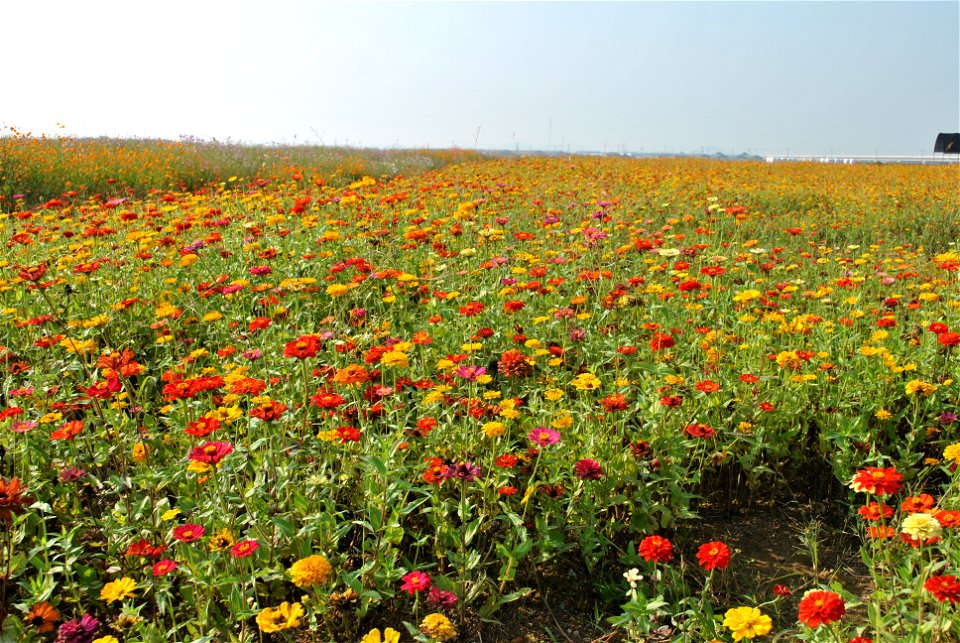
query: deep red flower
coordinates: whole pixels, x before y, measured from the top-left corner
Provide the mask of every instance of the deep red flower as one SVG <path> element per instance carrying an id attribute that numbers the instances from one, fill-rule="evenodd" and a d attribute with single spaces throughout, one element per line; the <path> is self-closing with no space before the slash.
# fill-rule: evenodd
<path id="1" fill-rule="evenodd" d="M 697 558 L 702 567 L 708 571 L 715 569 L 723 569 L 729 564 L 731 557 L 731 553 L 728 547 L 725 543 L 718 541 L 714 541 L 702 544 L 697 553 Z"/>
<path id="2" fill-rule="evenodd" d="M 948 601 L 953 604 L 960 602 L 960 579 L 952 575 L 931 576 L 924 585 L 925 589 L 933 594 L 941 602 Z"/>
<path id="3" fill-rule="evenodd" d="M 661 562 L 666 563 L 672 561 L 673 553 L 672 544 L 668 539 L 655 535 L 646 537 L 639 545 L 638 550 L 639 554 L 648 562 Z"/>
<path id="4" fill-rule="evenodd" d="M 845 605 L 843 599 L 837 594 L 833 592 L 817 590 L 807 591 L 799 604 L 799 612 L 798 619 L 800 623 L 812 628 L 818 627 L 822 624 L 828 624 L 839 620 L 845 613 Z"/>
<path id="5" fill-rule="evenodd" d="M 575 467 L 575 475 L 582 480 L 598 480 L 602 478 L 604 472 L 600 464 L 596 461 L 591 459 L 585 458 L 576 462 Z"/>

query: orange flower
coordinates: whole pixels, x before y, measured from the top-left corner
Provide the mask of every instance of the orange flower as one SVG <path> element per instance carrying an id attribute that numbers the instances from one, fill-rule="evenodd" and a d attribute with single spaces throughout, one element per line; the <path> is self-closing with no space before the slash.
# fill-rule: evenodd
<path id="1" fill-rule="evenodd" d="M 21 486 L 21 482 L 14 476 L 9 482 L 0 477 L 0 521 L 7 522 L 10 520 L 11 514 L 16 514 L 24 511 L 23 506 L 32 502 L 32 499 L 22 494 L 27 488 Z"/>

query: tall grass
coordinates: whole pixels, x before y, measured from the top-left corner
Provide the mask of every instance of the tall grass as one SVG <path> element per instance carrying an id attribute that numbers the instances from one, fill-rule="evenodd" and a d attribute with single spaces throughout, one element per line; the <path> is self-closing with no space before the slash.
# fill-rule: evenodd
<path id="1" fill-rule="evenodd" d="M 414 173 L 481 158 L 478 152 L 459 150 L 427 150 L 421 149 L 385 150 L 319 146 L 248 145 L 191 139 L 178 140 L 46 137 L 26 136 L 12 129 L 0 136 L 0 210 L 11 210 L 19 200 L 27 208 L 70 192 L 85 196 L 97 194 L 138 197 L 153 189 L 195 190 L 234 177 L 245 180 L 268 180 L 295 177 L 338 185 L 348 183 L 364 175 L 385 176 Z"/>

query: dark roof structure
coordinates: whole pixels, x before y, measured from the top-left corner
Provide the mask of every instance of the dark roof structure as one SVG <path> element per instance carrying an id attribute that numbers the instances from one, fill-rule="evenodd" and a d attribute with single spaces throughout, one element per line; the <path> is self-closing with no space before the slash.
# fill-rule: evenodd
<path id="1" fill-rule="evenodd" d="M 934 153 L 955 154 L 960 154 L 960 133 L 939 133 L 935 143 Z"/>

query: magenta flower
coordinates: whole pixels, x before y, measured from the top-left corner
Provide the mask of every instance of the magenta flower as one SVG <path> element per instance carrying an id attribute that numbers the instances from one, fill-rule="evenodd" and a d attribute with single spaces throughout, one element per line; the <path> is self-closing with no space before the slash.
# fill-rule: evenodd
<path id="1" fill-rule="evenodd" d="M 442 590 L 436 587 L 431 587 L 427 599 L 428 607 L 435 610 L 437 609 L 450 608 L 456 605 L 459 599 L 454 593 Z"/>
<path id="2" fill-rule="evenodd" d="M 575 475 L 582 480 L 598 480 L 603 476 L 604 472 L 600 464 L 596 461 L 591 459 L 585 458 L 575 463 Z"/>
<path id="3" fill-rule="evenodd" d="M 468 461 L 464 461 L 457 464 L 447 465 L 442 469 L 442 476 L 447 479 L 452 478 L 459 479 L 470 482 L 481 476 L 481 467 Z"/>
<path id="4" fill-rule="evenodd" d="M 418 571 L 412 571 L 402 577 L 403 583 L 400 588 L 412 595 L 428 589 L 431 585 L 430 577 L 425 573 Z"/>
<path id="5" fill-rule="evenodd" d="M 480 376 L 486 374 L 486 368 L 473 366 L 461 366 L 454 372 L 457 376 L 470 381 L 475 381 Z"/>
<path id="6" fill-rule="evenodd" d="M 544 427 L 537 427 L 530 432 L 527 436 L 530 441 L 539 446 L 546 446 L 555 444 L 560 441 L 560 434 L 555 430 Z"/>

